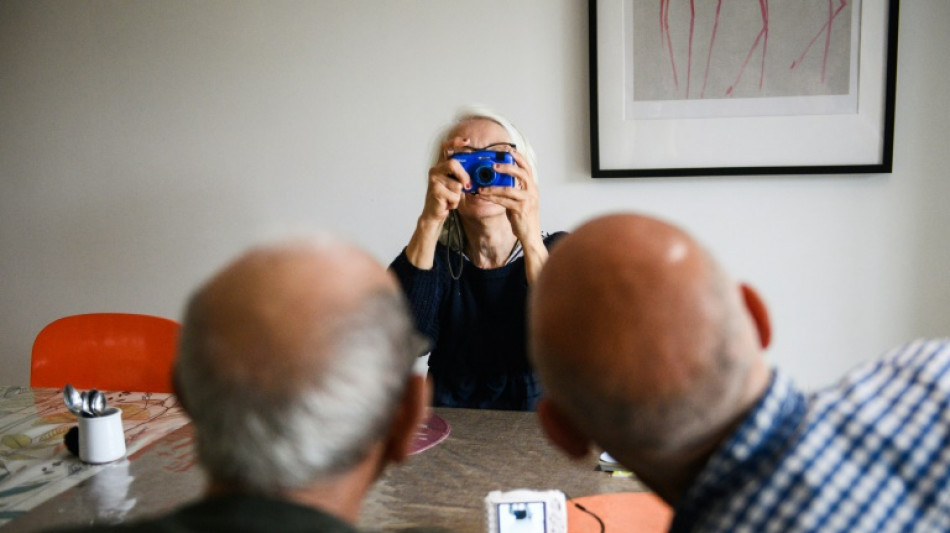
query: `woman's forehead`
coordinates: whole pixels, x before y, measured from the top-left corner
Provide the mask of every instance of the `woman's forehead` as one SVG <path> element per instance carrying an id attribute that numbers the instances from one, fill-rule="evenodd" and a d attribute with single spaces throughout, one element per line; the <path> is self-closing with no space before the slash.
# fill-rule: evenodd
<path id="1" fill-rule="evenodd" d="M 495 142 L 510 142 L 511 140 L 506 129 L 496 122 L 486 118 L 471 118 L 460 121 L 449 133 L 447 138 L 458 137 L 466 137 L 476 140 Z"/>

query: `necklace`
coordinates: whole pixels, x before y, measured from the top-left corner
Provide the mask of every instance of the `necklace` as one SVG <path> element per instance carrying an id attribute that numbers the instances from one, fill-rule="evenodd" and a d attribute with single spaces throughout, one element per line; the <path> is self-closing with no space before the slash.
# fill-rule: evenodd
<path id="1" fill-rule="evenodd" d="M 450 211 L 448 234 L 446 242 L 446 247 L 447 261 L 450 275 L 453 280 L 459 280 L 461 276 L 464 265 L 464 260 L 467 256 L 464 251 L 467 240 L 463 232 L 456 210 Z M 520 240 L 516 238 L 503 266 L 509 264 L 517 258 L 520 245 Z M 458 273 L 453 270 L 450 252 L 453 247 L 458 255 Z M 452 247 L 453 236 L 455 241 Z"/>

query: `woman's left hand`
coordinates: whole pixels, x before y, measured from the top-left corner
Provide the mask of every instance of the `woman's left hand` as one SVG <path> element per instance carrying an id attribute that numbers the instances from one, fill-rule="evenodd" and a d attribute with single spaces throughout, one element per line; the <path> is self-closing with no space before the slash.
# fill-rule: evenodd
<path id="1" fill-rule="evenodd" d="M 513 232 L 522 244 L 525 260 L 526 280 L 530 285 L 535 281 L 548 257 L 548 252 L 541 235 L 539 212 L 539 193 L 533 170 L 525 157 L 517 152 L 511 152 L 516 164 L 494 164 L 494 171 L 511 175 L 515 181 L 515 187 L 493 187 L 479 188 L 478 194 L 485 200 L 504 206 Z"/>
<path id="2" fill-rule="evenodd" d="M 481 198 L 505 207 L 513 232 L 526 248 L 531 241 L 540 240 L 539 197 L 538 189 L 534 176 L 533 170 L 525 157 L 516 151 L 512 151 L 512 155 L 516 164 L 507 164 L 499 163 L 494 165 L 494 171 L 511 175 L 515 181 L 515 187 L 489 187 L 479 188 L 478 194 Z"/>

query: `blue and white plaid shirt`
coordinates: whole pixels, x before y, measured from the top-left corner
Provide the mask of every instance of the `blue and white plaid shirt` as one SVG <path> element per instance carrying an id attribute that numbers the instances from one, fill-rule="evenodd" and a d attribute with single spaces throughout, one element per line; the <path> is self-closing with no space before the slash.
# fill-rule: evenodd
<path id="1" fill-rule="evenodd" d="M 787 377 L 776 371 L 769 389 L 736 431 L 714 454 L 676 508 L 671 531 L 737 532 L 950 531 L 950 340 L 921 340 L 896 349 L 880 360 L 862 366 L 833 387 L 811 395 L 802 394 Z"/>

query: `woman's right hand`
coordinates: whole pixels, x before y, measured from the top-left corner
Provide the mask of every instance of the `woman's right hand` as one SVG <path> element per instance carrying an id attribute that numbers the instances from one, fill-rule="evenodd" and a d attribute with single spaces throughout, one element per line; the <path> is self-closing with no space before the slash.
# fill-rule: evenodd
<path id="1" fill-rule="evenodd" d="M 408 258 L 413 265 L 420 269 L 427 270 L 432 268 L 434 252 L 443 223 L 453 209 L 457 208 L 461 200 L 464 189 L 470 186 L 470 179 L 460 162 L 450 157 L 457 151 L 470 143 L 468 138 L 454 137 L 442 142 L 440 160 L 429 171 L 425 203 L 416 228 L 406 250 Z"/>
<path id="2" fill-rule="evenodd" d="M 442 142 L 440 157 L 436 164 L 429 169 L 426 199 L 421 219 L 441 225 L 452 210 L 457 208 L 461 200 L 464 188 L 470 187 L 470 179 L 461 164 L 451 156 L 463 147 L 468 146 L 470 139 L 459 137 L 454 137 Z"/>

